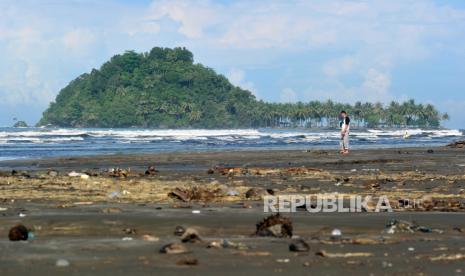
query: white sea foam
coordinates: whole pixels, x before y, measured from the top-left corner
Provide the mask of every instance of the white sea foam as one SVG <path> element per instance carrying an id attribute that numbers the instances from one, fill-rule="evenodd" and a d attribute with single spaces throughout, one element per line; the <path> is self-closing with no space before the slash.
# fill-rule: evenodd
<path id="1" fill-rule="evenodd" d="M 338 139 L 339 135 L 339 131 L 328 131 L 294 130 L 244 129 L 209 130 L 205 129 L 154 130 L 148 129 L 53 129 L 41 128 L 11 129 L 7 128 L 0 132 L 0 144 L 19 142 L 43 143 L 78 142 L 88 139 L 97 139 L 101 138 L 113 139 L 117 142 L 122 142 L 126 143 L 133 142 L 175 141 L 179 142 L 192 140 L 205 141 L 213 138 L 221 141 L 232 142 L 240 140 L 255 140 L 264 138 L 275 139 L 291 142 L 299 142 Z M 351 133 L 352 137 L 370 140 L 397 138 L 401 138 L 408 134 L 410 138 L 417 136 L 428 139 L 446 137 L 458 137 L 463 136 L 462 131 L 445 129 L 437 130 L 409 129 L 378 129 L 358 130 L 354 129 Z"/>

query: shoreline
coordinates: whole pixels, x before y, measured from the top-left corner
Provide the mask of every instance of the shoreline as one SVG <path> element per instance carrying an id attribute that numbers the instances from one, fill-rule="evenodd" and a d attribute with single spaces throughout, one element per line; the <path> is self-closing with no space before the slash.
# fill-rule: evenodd
<path id="1" fill-rule="evenodd" d="M 198 275 L 216 275 L 218 270 L 233 275 L 266 275 L 285 272 L 299 275 L 324 273 L 329 275 L 394 274 L 460 273 L 465 256 L 465 150 L 442 147 L 428 148 L 397 148 L 373 150 L 355 150 L 348 156 L 342 156 L 335 150 L 228 151 L 56 158 L 8 162 L 16 171 L 0 170 L 0 244 L 2 275 L 23 275 L 34 269 L 35 275 L 72 274 L 126 275 L 131 274 L 179 274 L 186 271 Z M 281 214 L 292 222 L 293 238 L 254 235 L 258 223 L 271 214 L 264 212 L 263 197 L 271 192 L 275 195 L 299 194 L 304 195 L 334 195 L 387 196 L 394 207 L 394 212 L 311 213 L 304 211 Z M 19 223 L 26 225 L 36 238 L 23 242 L 12 242 L 7 239 L 9 229 Z M 174 232 L 177 226 L 195 229 L 200 237 L 196 242 L 184 242 Z M 161 247 L 173 242 L 180 243 L 187 249 L 183 254 L 159 254 Z M 290 244 L 302 238 L 310 248 L 301 252 L 290 251 Z M 411 199 L 422 199 L 422 205 L 411 208 L 401 205 Z M 70 265 L 59 268 L 54 264 L 64 258 Z M 335 238 L 332 234 L 336 229 L 343 234 Z"/>

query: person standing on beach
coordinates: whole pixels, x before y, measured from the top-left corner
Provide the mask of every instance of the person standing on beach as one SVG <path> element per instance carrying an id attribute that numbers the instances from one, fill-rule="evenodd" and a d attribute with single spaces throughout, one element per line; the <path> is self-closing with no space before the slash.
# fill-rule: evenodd
<path id="1" fill-rule="evenodd" d="M 350 123 L 350 119 L 346 112 L 347 111 L 341 111 L 340 114 L 340 119 L 341 119 L 340 123 L 341 133 L 340 146 L 341 150 L 341 154 L 349 154 L 349 137 Z"/>

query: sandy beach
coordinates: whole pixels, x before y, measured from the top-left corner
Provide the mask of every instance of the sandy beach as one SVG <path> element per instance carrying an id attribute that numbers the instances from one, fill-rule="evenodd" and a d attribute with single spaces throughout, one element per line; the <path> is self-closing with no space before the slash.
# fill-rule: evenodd
<path id="1" fill-rule="evenodd" d="M 295 275 L 336 275 L 342 273 L 353 275 L 382 275 L 386 274 L 427 275 L 443 273 L 460 275 L 464 273 L 465 247 L 465 155 L 463 149 L 438 148 L 410 148 L 354 151 L 350 156 L 340 156 L 336 151 L 314 150 L 232 151 L 98 156 L 7 161 L 0 162 L 0 259 L 1 275 L 46 274 L 90 275 L 157 274 L 172 275 L 187 273 L 195 275 L 217 275 L 218 271 L 233 275 L 263 275 L 291 273 Z M 301 208 L 297 213 L 281 214 L 292 221 L 292 237 L 257 236 L 257 223 L 272 214 L 263 212 L 263 196 L 292 194 L 305 195 L 335 195 L 387 196 L 395 212 L 325 213 L 310 213 Z M 25 241 L 9 241 L 8 236 L 10 229 L 20 222 L 35 236 Z M 180 254 L 159 253 L 162 246 L 175 242 L 184 248 Z M 177 226 L 196 231 L 194 237 L 184 239 L 174 234 Z M 292 252 L 289 245 L 303 241 L 309 247 Z M 417 199 L 421 204 L 413 206 L 405 203 Z M 341 235 L 334 235 L 334 230 L 340 230 Z"/>

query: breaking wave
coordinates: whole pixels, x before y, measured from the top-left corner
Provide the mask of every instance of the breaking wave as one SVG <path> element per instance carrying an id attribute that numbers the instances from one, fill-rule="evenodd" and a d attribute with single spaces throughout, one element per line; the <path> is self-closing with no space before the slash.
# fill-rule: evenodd
<path id="1" fill-rule="evenodd" d="M 84 129 L 62 128 L 51 129 L 45 128 L 0 128 L 0 160 L 16 158 L 99 154 L 141 152 L 176 151 L 255 149 L 275 148 L 292 149 L 315 147 L 333 147 L 339 143 L 339 131 L 334 131 L 264 129 L 233 129 L 217 130 L 195 129 L 170 130 L 130 129 Z M 422 129 L 369 129 L 365 130 L 352 130 L 351 135 L 351 143 L 359 148 L 382 147 L 398 147 L 442 145 L 464 137 L 463 131 L 458 130 L 440 129 L 436 130 Z"/>

